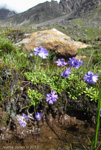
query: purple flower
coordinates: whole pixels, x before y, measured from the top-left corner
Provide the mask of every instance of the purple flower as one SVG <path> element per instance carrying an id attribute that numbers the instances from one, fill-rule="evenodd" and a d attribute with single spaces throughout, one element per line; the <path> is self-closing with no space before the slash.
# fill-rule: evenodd
<path id="1" fill-rule="evenodd" d="M 45 59 L 46 59 L 49 54 L 49 52 L 45 49 L 41 50 L 43 49 L 41 49 L 38 55 L 42 58 Z"/>
<path id="2" fill-rule="evenodd" d="M 63 58 L 62 59 L 58 59 L 58 60 L 54 62 L 57 63 L 57 66 L 63 66 L 67 65 L 67 64 Z"/>
<path id="3" fill-rule="evenodd" d="M 100 118 L 101 116 L 101 108 L 100 110 Z"/>
<path id="4" fill-rule="evenodd" d="M 23 116 L 19 115 L 16 116 L 18 121 L 20 125 L 20 126 L 25 127 L 27 123 L 25 122 L 29 120 L 28 116 L 25 114 L 21 115 Z"/>
<path id="5" fill-rule="evenodd" d="M 89 71 L 88 70 L 88 74 L 87 72 L 84 77 L 85 81 L 85 82 L 90 83 L 96 83 L 98 79 L 98 75 L 97 72 L 94 76 L 93 72 Z"/>
<path id="6" fill-rule="evenodd" d="M 8 36 L 9 39 L 11 36 Z"/>
<path id="7" fill-rule="evenodd" d="M 53 90 L 53 92 L 52 90 L 50 94 L 47 94 L 46 101 L 50 102 L 48 103 L 50 104 L 54 104 L 52 103 L 58 99 L 58 95 L 54 93 L 56 93 L 57 92 Z"/>
<path id="8" fill-rule="evenodd" d="M 29 117 L 25 114 L 22 115 L 23 119 L 25 119 L 27 122 L 29 119 Z"/>
<path id="9" fill-rule="evenodd" d="M 34 48 L 34 53 L 35 55 L 39 55 L 41 58 L 46 59 L 49 54 L 49 52 L 41 46 L 38 48 L 39 47 Z"/>
<path id="10" fill-rule="evenodd" d="M 74 56 L 73 58 L 69 58 L 69 59 L 68 63 L 70 67 L 75 67 L 77 70 L 82 64 L 84 62 L 80 60 L 76 60 Z"/>
<path id="11" fill-rule="evenodd" d="M 66 77 L 70 76 L 68 75 L 71 74 L 71 71 L 68 67 L 62 74 L 61 76 Z"/>
<path id="12" fill-rule="evenodd" d="M 41 113 L 37 112 L 35 116 L 35 120 L 39 120 L 37 121 L 41 120 Z"/>
<path id="13" fill-rule="evenodd" d="M 33 55 L 33 53 L 30 53 L 31 58 Z"/>
<path id="14" fill-rule="evenodd" d="M 34 54 L 37 55 L 38 55 L 41 49 L 43 49 L 43 47 L 41 45 L 38 49 L 38 47 L 34 48 Z"/>
<path id="15" fill-rule="evenodd" d="M 19 120 L 19 122 L 20 126 L 25 127 L 26 126 L 26 122 L 22 120 Z"/>

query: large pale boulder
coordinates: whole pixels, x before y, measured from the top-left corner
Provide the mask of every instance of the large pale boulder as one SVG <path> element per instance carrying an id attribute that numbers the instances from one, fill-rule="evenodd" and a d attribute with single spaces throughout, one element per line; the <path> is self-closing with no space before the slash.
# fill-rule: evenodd
<path id="1" fill-rule="evenodd" d="M 35 47 L 39 47 L 42 46 L 48 50 L 51 51 L 56 51 L 54 52 L 60 56 L 65 57 L 72 57 L 77 55 L 78 51 L 78 47 L 79 47 L 77 43 L 68 36 L 59 31 L 55 29 L 51 29 L 51 30 L 38 31 L 34 33 L 30 36 L 31 37 L 26 39 L 21 43 L 24 43 L 23 47 L 21 48 L 25 51 L 32 51 Z"/>

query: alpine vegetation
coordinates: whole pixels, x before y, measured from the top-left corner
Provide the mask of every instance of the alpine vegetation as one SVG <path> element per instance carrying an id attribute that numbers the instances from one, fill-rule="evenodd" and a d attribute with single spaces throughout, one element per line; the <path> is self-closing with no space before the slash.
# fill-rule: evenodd
<path id="1" fill-rule="evenodd" d="M 17 131 L 16 133 L 19 138 L 27 138 L 28 134 L 32 134 L 33 139 L 37 137 L 38 141 L 44 134 L 41 137 L 40 134 L 43 133 L 39 131 L 43 130 L 42 125 L 44 124 L 45 129 L 45 133 L 47 133 L 47 124 L 54 129 L 54 122 L 56 121 L 55 129 L 59 127 L 59 133 L 56 129 L 56 133 L 59 137 L 63 130 L 74 126 L 76 122 L 76 125 L 79 119 L 75 119 L 68 115 L 69 110 L 70 111 L 76 114 L 78 110 L 82 115 L 86 114 L 85 119 L 87 114 L 87 119 L 92 116 L 96 117 L 96 113 L 97 111 L 96 107 L 99 100 L 99 89 L 100 81 L 101 77 L 99 73 L 100 73 L 99 60 L 95 60 L 91 58 L 87 61 L 85 59 L 82 61 L 78 60 L 74 57 L 70 58 L 66 60 L 61 56 L 62 58 L 57 59 L 57 55 L 54 55 L 54 52 L 49 54 L 48 50 L 41 46 L 35 48 L 30 52 L 23 52 L 20 48 L 14 51 L 10 51 L 10 53 L 6 51 L 5 56 L 1 50 L 0 51 L 1 55 L 0 56 L 2 61 L 0 64 L 0 71 L 2 72 L 0 75 L 0 97 L 1 101 L 0 102 L 1 106 L 7 109 L 8 118 L 4 120 L 8 123 L 7 124 L 12 122 L 11 127 L 14 126 L 13 130 Z M 92 64 L 91 60 L 97 62 L 96 66 L 91 66 Z M 99 119 L 101 116 L 101 108 L 99 107 L 100 111 L 99 112 Z M 19 136 L 19 131 L 24 130 L 20 134 L 22 137 Z M 72 125 L 72 119 L 76 120 Z M 2 138 L 3 129 L 0 137 Z M 79 124 L 80 128 L 82 124 Z M 62 135 L 59 139 L 62 139 Z M 96 136 L 98 133 L 96 131 Z"/>

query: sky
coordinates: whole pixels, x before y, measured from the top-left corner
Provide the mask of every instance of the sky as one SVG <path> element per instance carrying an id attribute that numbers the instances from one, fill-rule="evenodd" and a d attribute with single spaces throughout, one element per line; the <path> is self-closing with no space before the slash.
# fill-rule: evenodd
<path id="1" fill-rule="evenodd" d="M 50 0 L 0 0 L 0 8 L 4 8 L 2 7 L 7 8 L 11 10 L 14 10 L 19 13 L 25 11 L 34 6 L 40 3 L 42 3 L 46 1 L 52 1 Z M 61 0 L 55 0 L 59 2 Z"/>

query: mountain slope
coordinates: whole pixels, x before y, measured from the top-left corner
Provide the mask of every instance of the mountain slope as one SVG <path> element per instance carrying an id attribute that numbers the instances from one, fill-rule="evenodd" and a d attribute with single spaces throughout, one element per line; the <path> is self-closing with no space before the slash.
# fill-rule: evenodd
<path id="1" fill-rule="evenodd" d="M 68 0 L 60 0 L 60 3 L 57 2 L 52 0 L 51 2 L 46 1 L 45 3 L 38 4 L 37 6 L 33 7 L 30 9 L 22 13 L 14 15 L 14 16 L 7 19 L 2 23 L 8 26 L 12 24 L 20 26 L 28 24 L 29 25 L 41 24 L 45 24 L 43 23 L 49 21 L 49 25 L 54 24 L 51 22 L 53 22 L 52 20 L 56 18 L 57 19 L 53 21 L 56 23 L 67 19 L 68 20 L 71 14 L 72 14 L 71 18 L 85 17 L 85 18 L 91 13 L 95 16 L 94 12 L 100 5 L 101 7 L 101 0 Z M 100 12 L 99 10 L 99 14 L 97 14 L 99 17 Z M 63 19 L 60 18 L 63 17 Z M 67 15 L 67 18 L 66 17 Z"/>
<path id="2" fill-rule="evenodd" d="M 62 13 L 59 8 L 59 5 L 57 1 L 53 1 L 49 2 L 47 1 L 44 3 L 38 4 L 37 6 L 33 7 L 30 9 L 22 13 L 16 15 L 10 19 L 12 22 L 21 23 L 26 21 L 29 22 L 37 23 L 46 21 L 57 17 L 62 15 Z"/>
<path id="3" fill-rule="evenodd" d="M 10 17 L 16 14 L 14 11 L 11 11 L 5 8 L 1 8 L 0 11 L 0 20 L 2 20 Z"/>
<path id="4" fill-rule="evenodd" d="M 59 7 L 60 5 L 60 10 L 64 12 L 69 13 L 77 11 L 77 9 L 81 7 L 85 1 L 86 0 L 60 0 Z"/>
<path id="5" fill-rule="evenodd" d="M 84 0 L 84 1 L 80 7 L 75 11 L 74 16 L 78 17 L 83 16 L 81 17 L 89 15 L 89 13 L 95 10 L 97 9 L 95 8 L 99 8 L 97 7 L 101 6 L 101 0 Z"/>

